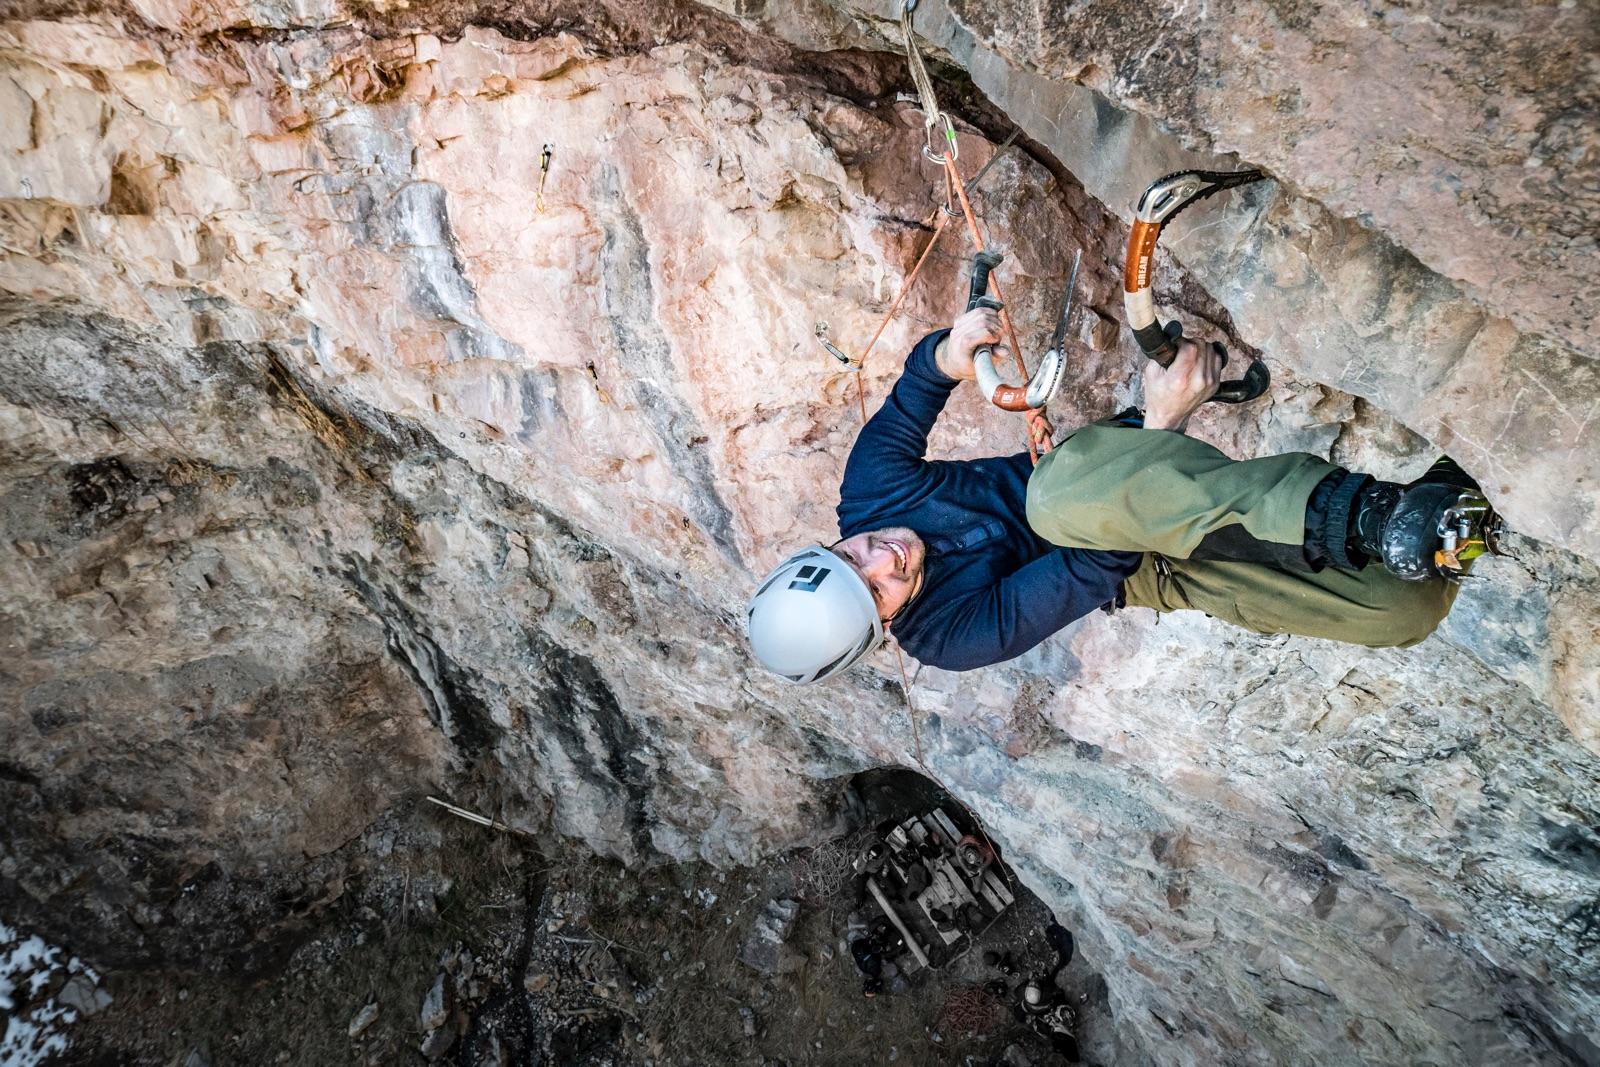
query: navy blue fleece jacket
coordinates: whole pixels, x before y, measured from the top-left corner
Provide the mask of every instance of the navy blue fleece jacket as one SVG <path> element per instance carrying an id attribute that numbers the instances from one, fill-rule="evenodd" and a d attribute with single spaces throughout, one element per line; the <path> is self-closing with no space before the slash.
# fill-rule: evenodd
<path id="1" fill-rule="evenodd" d="M 924 459 L 929 431 L 958 383 L 937 368 L 934 351 L 948 329 L 927 335 L 913 350 L 891 394 L 861 432 L 847 462 L 838 513 L 841 537 L 893 526 L 909 527 L 921 536 L 927 547 L 923 590 L 894 620 L 893 632 L 903 647 L 921 662 L 949 670 L 971 670 L 1017 657 L 1072 621 L 1114 598 L 1120 582 L 1138 568 L 1142 554 L 1058 548 L 1032 533 L 1025 518 L 1026 487 L 1032 468 L 1027 452 L 975 461 L 929 461 Z"/>

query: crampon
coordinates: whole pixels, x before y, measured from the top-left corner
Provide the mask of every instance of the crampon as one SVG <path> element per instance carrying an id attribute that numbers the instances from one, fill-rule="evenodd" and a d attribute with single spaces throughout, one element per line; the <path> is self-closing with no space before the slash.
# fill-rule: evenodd
<path id="1" fill-rule="evenodd" d="M 1382 556 L 1385 567 L 1402 579 L 1418 581 L 1437 576 L 1457 582 L 1469 574 L 1472 562 L 1483 555 L 1507 555 L 1499 545 L 1505 524 L 1486 497 L 1478 489 L 1434 483 L 1408 487 L 1384 525 L 1381 541 Z"/>

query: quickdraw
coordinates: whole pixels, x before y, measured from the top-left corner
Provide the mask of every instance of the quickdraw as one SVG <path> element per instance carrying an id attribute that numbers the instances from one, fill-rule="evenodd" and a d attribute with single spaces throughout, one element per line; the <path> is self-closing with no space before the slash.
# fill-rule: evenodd
<path id="1" fill-rule="evenodd" d="M 814 327 L 814 335 L 827 353 L 840 364 L 849 369 L 854 370 L 859 370 L 859 363 L 832 343 L 828 338 L 829 328 L 828 323 L 818 321 Z"/>
<path id="2" fill-rule="evenodd" d="M 536 198 L 536 209 L 538 214 L 543 214 L 545 210 L 544 193 L 551 165 L 553 153 L 553 144 L 545 143 L 542 148 L 540 160 L 540 175 Z"/>
<path id="3" fill-rule="evenodd" d="M 1155 181 L 1138 200 L 1130 233 L 1124 278 L 1124 302 L 1129 325 L 1143 353 L 1166 368 L 1177 355 L 1177 344 L 1183 337 L 1181 324 L 1174 321 L 1159 325 L 1151 290 L 1155 249 L 1164 225 L 1189 205 L 1221 191 L 1265 179 L 1265 175 L 1257 169 L 1230 173 L 1194 170 L 1174 173 Z M 1245 403 L 1261 396 L 1270 385 L 1270 373 L 1262 360 L 1253 359 L 1243 378 L 1223 382 L 1211 401 L 1233 404 Z M 1212 342 L 1213 349 L 1226 365 L 1228 352 L 1220 343 Z"/>

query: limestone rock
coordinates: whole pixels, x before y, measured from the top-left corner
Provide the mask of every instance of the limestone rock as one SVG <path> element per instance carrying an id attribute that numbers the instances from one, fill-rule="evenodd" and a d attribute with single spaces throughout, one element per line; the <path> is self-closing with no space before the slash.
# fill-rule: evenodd
<path id="1" fill-rule="evenodd" d="M 446 973 L 440 972 L 429 989 L 422 1002 L 419 1017 L 420 1024 L 424 1030 L 435 1030 L 444 1025 L 449 1016 L 453 1004 L 452 987 L 449 977 Z"/>
<path id="2" fill-rule="evenodd" d="M 424 1039 L 419 1049 L 424 1058 L 431 1062 L 437 1061 L 443 1058 L 455 1044 L 457 1034 L 454 1029 L 446 1028 L 431 1031 Z"/>
<path id="3" fill-rule="evenodd" d="M 786 968 L 792 954 L 787 949 L 786 943 L 799 914 L 799 902 L 785 899 L 773 899 L 768 901 L 754 921 L 739 954 L 740 960 L 757 971 L 772 975 Z"/>
<path id="4" fill-rule="evenodd" d="M 55 1000 L 59 1006 L 73 1010 L 83 1017 L 91 1016 L 112 1005 L 113 998 L 109 992 L 99 986 L 89 974 L 79 973 L 69 977 L 60 990 L 55 993 Z"/>
<path id="5" fill-rule="evenodd" d="M 1074 4 L 1061 16 L 1038 0 L 919 7 L 915 27 L 926 48 L 959 62 L 982 91 L 1123 219 L 1151 180 L 1177 169 L 1263 167 L 1276 181 L 1174 219 L 1162 247 L 1202 279 L 1267 361 L 1375 402 L 1468 466 L 1523 531 L 1600 558 L 1600 454 L 1591 437 L 1600 383 L 1587 330 L 1597 299 L 1585 282 L 1595 260 L 1600 191 L 1591 178 L 1600 154 L 1600 80 L 1579 72 L 1600 40 L 1600 25 L 1577 5 L 1484 12 L 1479 4 L 1445 2 L 1423 21 L 1372 12 L 1347 17 L 1315 5 L 1235 4 L 1200 15 L 1108 0 Z M 804 44 L 827 38 L 899 48 L 895 0 L 834 0 L 833 5 L 770 5 L 752 14 L 750 22 Z M 1175 290 L 1157 274 L 1157 301 Z M 1427 53 L 1452 59 L 1418 65 Z"/>
<path id="6" fill-rule="evenodd" d="M 358 1037 L 370 1027 L 376 1020 L 379 1014 L 378 1004 L 374 1001 L 364 1005 L 352 1019 L 348 1027 L 348 1035 L 352 1038 Z"/>
<path id="7" fill-rule="evenodd" d="M 751 580 L 801 539 L 831 540 L 835 488 L 857 426 L 855 383 L 879 403 L 910 344 L 959 306 L 965 249 L 951 227 L 859 378 L 822 354 L 815 329 L 857 352 L 918 258 L 941 194 L 903 85 L 890 4 L 736 4 L 738 19 L 692 5 L 555 5 L 487 29 L 454 9 L 295 4 L 137 0 L 139 19 L 42 17 L 1 27 L 0 134 L 0 752 L 0 904 L 98 964 L 260 970 L 387 858 L 377 825 L 425 783 L 490 784 L 505 819 L 570 835 L 630 864 L 694 856 L 725 864 L 828 837 L 839 780 L 871 765 L 923 765 L 976 814 L 1105 975 L 1125 1040 L 1159 1063 L 1349 1063 L 1575 1063 L 1600 1057 L 1594 826 L 1600 825 L 1600 531 L 1591 405 L 1600 385 L 1572 325 L 1590 321 L 1582 236 L 1593 231 L 1586 82 L 1550 85 L 1587 48 L 1581 6 L 1345 10 L 1298 4 L 1133 10 L 1125 5 L 924 4 L 916 26 L 996 107 L 941 82 L 966 168 L 984 164 L 1007 120 L 1036 142 L 999 159 L 975 193 L 1023 339 L 1044 338 L 1074 248 L 1083 247 L 1081 347 L 1052 418 L 1063 431 L 1137 400 L 1138 353 L 1118 323 L 1123 216 L 1148 179 L 1176 166 L 1265 164 L 1279 181 L 1187 212 L 1165 243 L 1155 289 L 1164 313 L 1273 365 L 1274 392 L 1245 412 L 1206 411 L 1192 431 L 1238 457 L 1306 448 L 1391 478 L 1451 449 L 1511 515 L 1517 560 L 1486 562 L 1440 633 L 1412 650 L 1373 651 L 1234 631 L 1205 618 L 1127 612 L 1084 619 L 1013 663 L 962 677 L 914 665 L 915 732 L 888 652 L 827 687 L 796 690 L 752 667 L 739 628 Z M 934 456 L 967 458 L 1019 449 L 1019 424 L 961 393 L 933 437 Z M 1546 53 L 1507 74 L 1484 59 L 1505 42 Z M 444 885 L 417 885 L 410 904 L 420 919 Z"/>

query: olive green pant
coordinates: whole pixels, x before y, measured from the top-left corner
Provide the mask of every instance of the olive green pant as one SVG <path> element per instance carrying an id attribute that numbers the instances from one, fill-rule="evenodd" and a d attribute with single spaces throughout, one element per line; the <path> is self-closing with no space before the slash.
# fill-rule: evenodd
<path id="1" fill-rule="evenodd" d="M 1096 424 L 1081 429 L 1041 459 L 1028 484 L 1027 519 L 1036 533 L 1059 546 L 1148 553 L 1138 571 L 1124 583 L 1127 604 L 1163 611 L 1198 610 L 1262 634 L 1289 633 L 1375 647 L 1407 646 L 1424 640 L 1450 611 L 1457 585 L 1441 580 L 1403 582 L 1375 563 L 1358 572 L 1333 569 L 1295 571 L 1272 564 L 1189 559 L 1205 535 L 1237 523 L 1258 540 L 1287 545 L 1304 544 L 1306 504 L 1315 486 L 1337 467 L 1303 452 L 1235 462 L 1207 444 L 1175 432 Z"/>

